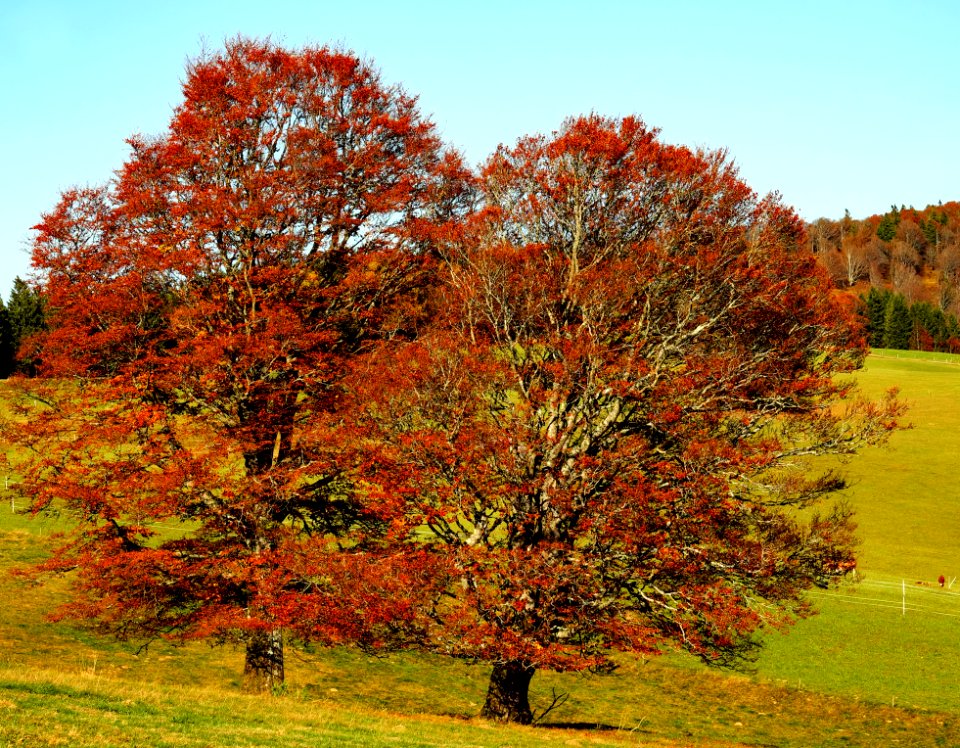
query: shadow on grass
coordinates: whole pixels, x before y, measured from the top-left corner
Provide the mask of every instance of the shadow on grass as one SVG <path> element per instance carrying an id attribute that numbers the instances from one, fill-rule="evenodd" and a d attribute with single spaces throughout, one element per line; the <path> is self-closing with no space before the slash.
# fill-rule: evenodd
<path id="1" fill-rule="evenodd" d="M 530 727 L 539 730 L 571 730 L 600 732 L 623 731 L 622 727 L 602 723 L 582 721 L 553 721 L 549 722 L 534 722 Z M 448 712 L 438 712 L 439 716 L 451 719 L 482 724 L 497 725 L 496 721 L 488 721 L 482 718 L 476 713 L 471 714 Z"/>
<path id="2" fill-rule="evenodd" d="M 610 724 L 591 722 L 574 722 L 556 721 L 558 722 L 539 723 L 533 726 L 539 729 L 573 730 L 602 732 L 623 730 L 622 728 Z"/>

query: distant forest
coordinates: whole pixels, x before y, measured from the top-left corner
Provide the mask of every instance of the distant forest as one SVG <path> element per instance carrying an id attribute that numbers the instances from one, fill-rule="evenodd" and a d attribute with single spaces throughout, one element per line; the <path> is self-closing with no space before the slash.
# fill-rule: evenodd
<path id="1" fill-rule="evenodd" d="M 921 209 L 892 206 L 888 212 L 859 220 L 851 218 L 848 211 L 839 221 L 822 218 L 807 225 L 807 241 L 809 248 L 832 278 L 837 288 L 855 298 L 865 323 L 871 347 L 960 352 L 960 202 L 947 202 Z"/>

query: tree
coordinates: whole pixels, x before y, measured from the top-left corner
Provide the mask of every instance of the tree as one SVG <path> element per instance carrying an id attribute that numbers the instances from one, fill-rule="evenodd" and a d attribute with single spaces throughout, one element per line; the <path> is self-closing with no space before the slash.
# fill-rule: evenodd
<path id="1" fill-rule="evenodd" d="M 380 541 L 389 520 L 384 508 L 361 502 L 336 449 L 343 376 L 352 360 L 389 341 L 410 338 L 418 325 L 428 238 L 458 207 L 462 169 L 456 156 L 444 152 L 431 124 L 399 87 L 383 85 L 376 71 L 349 53 L 320 47 L 289 52 L 270 43 L 239 39 L 189 65 L 180 104 L 164 136 L 130 139 L 131 155 L 113 182 L 102 187 L 69 190 L 37 226 L 32 258 L 49 310 L 48 330 L 39 338 L 40 370 L 46 379 L 23 383 L 35 407 L 25 436 L 37 458 L 23 468 L 34 510 L 63 506 L 77 517 L 78 528 L 45 569 L 77 571 L 77 597 L 60 611 L 120 637 L 202 638 L 245 645 L 247 682 L 256 690 L 283 682 L 283 629 L 303 638 L 380 645 L 399 635 L 408 611 L 402 595 L 430 588 L 429 576 L 410 564 L 398 569 Z"/>
<path id="2" fill-rule="evenodd" d="M 804 590 L 833 581 L 853 566 L 850 514 L 841 505 L 820 513 L 798 513 L 843 485 L 837 476 L 803 472 L 813 455 L 849 453 L 863 443 L 882 440 L 898 408 L 894 402 L 878 407 L 857 400 L 841 375 L 859 367 L 865 348 L 848 308 L 836 300 L 812 255 L 799 249 L 803 231 L 797 216 L 773 198 L 757 199 L 723 154 L 663 145 L 637 118 L 611 120 L 593 116 L 568 120 L 554 136 L 527 138 L 494 154 L 482 171 L 483 210 L 443 250 L 432 326 L 415 341 L 388 352 L 359 381 L 356 397 L 366 406 L 366 475 L 386 493 L 405 498 L 410 548 L 427 548 L 448 562 L 449 585 L 431 612 L 433 650 L 494 665 L 482 714 L 497 720 L 531 722 L 528 687 L 537 669 L 607 671 L 612 650 L 652 653 L 676 645 L 715 665 L 733 666 L 751 657 L 760 627 L 781 625 L 807 612 Z"/>
<path id="3" fill-rule="evenodd" d="M 946 311 L 957 311 L 958 291 L 960 287 L 960 246 L 947 244 L 941 250 L 937 260 L 939 288 L 938 299 L 940 308 Z"/>
<path id="4" fill-rule="evenodd" d="M 955 324 L 939 309 L 928 303 L 918 302 L 910 305 L 909 312 L 912 323 L 912 329 L 910 341 L 910 349 L 928 351 L 946 349 L 950 338 L 955 329 Z"/>
<path id="5" fill-rule="evenodd" d="M 877 228 L 876 233 L 877 237 L 886 242 L 893 240 L 896 235 L 898 226 L 900 222 L 900 212 L 895 206 L 891 206 L 891 211 L 883 216 Z"/>
<path id="6" fill-rule="evenodd" d="M 904 297 L 900 294 L 890 294 L 885 310 L 883 347 L 893 349 L 906 350 L 910 349 L 910 342 L 913 329 L 913 322 L 911 318 L 909 308 Z"/>
<path id="7" fill-rule="evenodd" d="M 16 343 L 14 337 L 9 312 L 0 297 L 0 378 L 5 378 L 13 372 L 15 364 Z"/>
<path id="8" fill-rule="evenodd" d="M 14 367 L 28 373 L 33 373 L 35 363 L 32 342 L 33 337 L 45 329 L 46 312 L 44 299 L 41 294 L 18 276 L 14 281 L 7 308 L 14 359 Z"/>
<path id="9" fill-rule="evenodd" d="M 871 347 L 881 348 L 884 346 L 885 320 L 887 305 L 892 293 L 887 290 L 881 290 L 873 285 L 863 299 L 865 316 L 865 328 L 868 338 L 868 342 Z"/>
<path id="10" fill-rule="evenodd" d="M 809 237 L 812 251 L 816 254 L 832 254 L 842 242 L 843 236 L 843 229 L 842 224 L 838 224 L 825 218 L 820 218 L 809 225 Z"/>
<path id="11" fill-rule="evenodd" d="M 854 287 L 858 281 L 868 276 L 871 260 L 867 248 L 856 243 L 855 238 L 843 238 L 842 244 L 836 249 L 831 248 L 819 255 L 819 260 L 838 286 Z"/>
<path id="12" fill-rule="evenodd" d="M 917 273 L 916 268 L 912 263 L 903 261 L 895 258 L 890 267 L 890 281 L 894 292 L 902 296 L 910 303 L 916 301 L 922 289 L 922 282 Z"/>

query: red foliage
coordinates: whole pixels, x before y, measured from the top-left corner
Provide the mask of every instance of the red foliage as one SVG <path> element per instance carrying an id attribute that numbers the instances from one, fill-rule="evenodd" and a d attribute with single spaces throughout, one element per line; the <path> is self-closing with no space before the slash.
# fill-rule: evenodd
<path id="1" fill-rule="evenodd" d="M 833 476 L 803 475 L 801 456 L 852 451 L 860 443 L 883 439 L 898 406 L 874 407 L 855 400 L 840 375 L 858 367 L 865 349 L 848 309 L 832 300 L 828 281 L 809 254 L 801 250 L 802 228 L 797 216 L 772 197 L 757 199 L 723 155 L 664 145 L 638 119 L 572 118 L 552 137 L 523 138 L 514 149 L 500 148 L 481 174 L 484 209 L 474 215 L 462 237 L 443 246 L 432 324 L 416 341 L 386 351 L 356 387 L 369 434 L 367 471 L 391 494 L 404 497 L 411 541 L 453 561 L 453 578 L 432 635 L 432 646 L 441 652 L 498 663 L 517 669 L 607 669 L 610 648 L 649 653 L 674 643 L 715 664 L 734 664 L 754 649 L 754 631 L 804 613 L 803 590 L 827 583 L 852 568 L 852 528 L 847 511 L 835 508 L 802 524 L 793 512 L 841 486 Z"/>
<path id="2" fill-rule="evenodd" d="M 34 257 L 50 308 L 50 329 L 41 342 L 44 379 L 22 382 L 37 401 L 22 439 L 38 455 L 25 470 L 36 509 L 65 505 L 83 524 L 46 568 L 77 568 L 80 596 L 64 610 L 118 635 L 196 637 L 247 642 L 248 667 L 276 680 L 277 629 L 322 642 L 405 643 L 496 664 L 500 691 L 539 668 L 607 670 L 610 649 L 652 653 L 674 643 L 715 664 L 734 664 L 753 651 L 755 630 L 806 613 L 802 591 L 845 574 L 852 564 L 852 526 L 843 508 L 800 521 L 794 511 L 841 487 L 837 478 L 802 473 L 808 455 L 846 453 L 891 429 L 899 406 L 863 404 L 840 375 L 858 367 L 865 350 L 849 309 L 833 302 L 826 277 L 804 250 L 800 220 L 773 196 L 759 199 L 722 154 L 665 145 L 638 119 L 573 118 L 551 137 L 529 137 L 493 154 L 476 180 L 441 145 L 410 99 L 352 56 L 323 48 L 290 53 L 268 44 L 240 41 L 190 67 L 181 104 L 163 138 L 131 140 L 132 156 L 107 188 L 69 191 L 37 227 Z"/>
<path id="3" fill-rule="evenodd" d="M 380 508 L 364 505 L 342 476 L 350 471 L 336 450 L 340 383 L 349 362 L 380 341 L 411 337 L 420 321 L 429 240 L 458 209 L 465 172 L 454 155 L 444 153 L 432 127 L 401 89 L 382 85 L 375 71 L 348 53 L 326 49 L 283 50 L 267 43 L 240 40 L 190 66 L 181 103 L 165 136 L 131 139 L 132 154 L 112 183 L 102 188 L 68 191 L 38 226 L 33 255 L 50 311 L 49 331 L 42 340 L 42 379 L 23 383 L 53 408 L 31 416 L 25 440 L 38 450 L 25 482 L 38 510 L 59 501 L 86 523 L 53 565 L 76 565 L 83 595 L 65 610 L 121 635 L 204 637 L 249 641 L 253 632 L 285 626 L 305 636 L 361 641 L 381 641 L 377 622 L 389 617 L 395 633 L 410 616 L 397 584 L 356 585 L 350 596 L 328 567 L 364 579 L 375 568 L 339 557 L 335 539 L 350 530 L 352 548 L 377 547 L 387 521 Z M 308 545 L 311 565 L 301 562 Z"/>

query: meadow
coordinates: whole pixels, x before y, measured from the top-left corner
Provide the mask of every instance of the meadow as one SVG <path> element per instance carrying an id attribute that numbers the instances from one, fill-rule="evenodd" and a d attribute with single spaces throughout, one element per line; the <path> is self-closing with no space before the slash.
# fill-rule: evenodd
<path id="1" fill-rule="evenodd" d="M 957 481 L 957 458 L 960 453 L 960 358 L 941 354 L 914 354 L 903 351 L 878 351 L 870 356 L 858 378 L 864 393 L 875 396 L 895 386 L 910 408 L 903 420 L 911 428 L 895 433 L 885 448 L 869 448 L 839 466 L 851 484 L 845 494 L 855 510 L 861 544 L 858 553 L 860 583 L 813 594 L 822 614 L 799 624 L 788 636 L 771 637 L 760 664 L 760 673 L 774 679 L 848 697 L 934 709 L 957 710 L 960 693 L 960 641 L 956 634 L 960 619 L 960 485 Z M 947 580 L 942 590 L 937 580 L 941 575 Z"/>
<path id="2" fill-rule="evenodd" d="M 57 520 L 28 518 L 14 511 L 19 497 L 6 490 L 0 504 L 0 746 L 493 746 L 588 745 L 592 746 L 759 745 L 792 746 L 960 745 L 960 532 L 960 489 L 955 478 L 960 432 L 960 358 L 879 351 L 870 356 L 858 378 L 864 391 L 875 396 L 896 385 L 911 408 L 905 419 L 913 428 L 895 433 L 887 447 L 870 449 L 838 465 L 851 482 L 846 497 L 856 509 L 860 538 L 858 582 L 811 594 L 821 614 L 801 622 L 786 635 L 771 634 L 754 675 L 715 673 L 674 655 L 650 661 L 624 657 L 617 673 L 603 677 L 538 673 L 532 684 L 533 708 L 543 710 L 554 691 L 570 694 L 569 701 L 534 728 L 496 726 L 476 720 L 489 672 L 484 667 L 408 653 L 374 657 L 351 650 L 290 651 L 286 692 L 268 697 L 247 696 L 240 691 L 242 652 L 199 644 L 177 649 L 161 643 L 139 652 L 136 644 L 105 640 L 67 624 L 46 622 L 43 615 L 67 594 L 65 579 L 34 585 L 9 576 L 10 569 L 42 558 Z"/>

